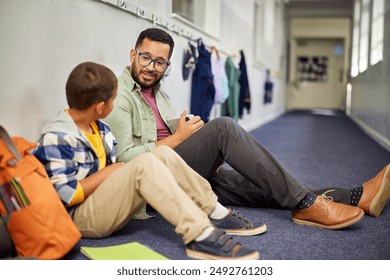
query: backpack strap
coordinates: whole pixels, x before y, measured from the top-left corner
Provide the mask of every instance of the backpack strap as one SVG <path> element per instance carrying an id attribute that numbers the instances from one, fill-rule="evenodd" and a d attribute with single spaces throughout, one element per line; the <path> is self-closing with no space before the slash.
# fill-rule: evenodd
<path id="1" fill-rule="evenodd" d="M 12 153 L 14 156 L 17 162 L 21 160 L 22 158 L 13 141 L 12 140 L 12 139 L 4 128 L 0 125 L 0 138 L 2 138 L 5 144 Z"/>

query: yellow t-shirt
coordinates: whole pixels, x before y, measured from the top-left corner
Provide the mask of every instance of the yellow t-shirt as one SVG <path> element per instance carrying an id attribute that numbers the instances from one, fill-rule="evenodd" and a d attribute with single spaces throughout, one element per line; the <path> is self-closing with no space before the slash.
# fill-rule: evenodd
<path id="1" fill-rule="evenodd" d="M 88 133 L 83 131 L 84 136 L 86 137 L 89 143 L 90 143 L 98 157 L 99 161 L 99 170 L 105 167 L 106 165 L 106 156 L 102 139 L 97 125 L 96 122 L 92 122 L 91 125 L 92 131 L 93 129 L 93 134 Z"/>
<path id="2" fill-rule="evenodd" d="M 102 139 L 97 125 L 96 122 L 92 122 L 91 125 L 93 132 L 92 134 L 82 131 L 83 134 L 91 145 L 98 157 L 99 163 L 99 169 L 105 168 L 106 164 L 106 156 Z M 83 189 L 79 181 L 77 184 L 75 193 L 70 205 L 74 205 L 82 202 L 85 198 Z"/>

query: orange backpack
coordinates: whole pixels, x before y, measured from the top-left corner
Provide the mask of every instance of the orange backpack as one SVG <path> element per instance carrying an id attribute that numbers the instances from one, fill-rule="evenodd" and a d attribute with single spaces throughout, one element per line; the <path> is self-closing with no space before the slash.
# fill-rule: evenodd
<path id="1" fill-rule="evenodd" d="M 24 257 L 36 257 L 40 259 L 60 259 L 66 255 L 76 244 L 81 239 L 81 234 L 73 222 L 62 203 L 43 166 L 29 151 L 37 145 L 28 141 L 21 137 L 10 137 L 4 128 L 0 125 L 0 214 L 5 221 L 10 235 L 16 249 L 18 255 Z"/>

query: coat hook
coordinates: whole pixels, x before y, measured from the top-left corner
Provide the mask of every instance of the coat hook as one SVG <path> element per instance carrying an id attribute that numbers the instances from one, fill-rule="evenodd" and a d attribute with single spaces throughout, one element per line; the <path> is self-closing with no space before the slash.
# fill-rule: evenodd
<path id="1" fill-rule="evenodd" d="M 175 24 L 174 23 L 170 23 L 168 22 L 167 26 L 168 30 L 173 31 L 175 30 Z"/>
<path id="2" fill-rule="evenodd" d="M 124 0 L 118 0 L 118 6 L 121 8 L 126 9 L 127 8 L 126 1 Z"/>
<path id="3" fill-rule="evenodd" d="M 153 15 L 153 21 L 154 25 L 160 25 L 162 24 L 162 20 L 161 17 L 157 16 L 154 14 Z"/>
<path id="4" fill-rule="evenodd" d="M 139 7 L 137 7 L 137 15 L 142 18 L 147 18 L 147 12 L 143 9 Z"/>

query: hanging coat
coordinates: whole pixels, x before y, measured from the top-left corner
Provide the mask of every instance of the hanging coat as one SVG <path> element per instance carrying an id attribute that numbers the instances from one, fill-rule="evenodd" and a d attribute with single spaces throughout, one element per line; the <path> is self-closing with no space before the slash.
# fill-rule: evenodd
<path id="1" fill-rule="evenodd" d="M 241 59 L 239 64 L 239 68 L 241 72 L 240 78 L 239 81 L 240 85 L 239 104 L 239 118 L 242 118 L 243 114 L 244 108 L 246 108 L 248 114 L 250 113 L 251 105 L 251 100 L 247 70 L 245 58 L 243 50 L 240 51 L 241 55 Z"/>
<path id="2" fill-rule="evenodd" d="M 239 103 L 240 83 L 239 84 L 240 71 L 234 64 L 231 58 L 229 56 L 225 62 L 225 69 L 228 80 L 229 92 L 229 96 L 222 107 L 222 115 L 230 117 L 237 121 L 239 117 L 238 111 L 239 107 Z"/>
<path id="3" fill-rule="evenodd" d="M 195 66 L 197 60 L 196 47 L 194 46 L 189 42 L 188 43 L 187 50 L 185 51 L 183 60 L 182 71 L 183 80 L 186 81 L 189 77 L 191 72 Z"/>
<path id="4" fill-rule="evenodd" d="M 270 72 L 267 68 L 266 73 L 266 80 L 264 86 L 264 104 L 269 103 L 273 102 L 272 101 L 273 83 L 270 78 Z"/>
<path id="5" fill-rule="evenodd" d="M 204 122 L 208 122 L 211 110 L 214 103 L 215 93 L 215 87 L 213 82 L 213 78 L 211 66 L 211 54 L 205 47 L 202 40 L 198 39 L 198 57 L 194 72 L 192 78 L 191 101 L 191 105 L 190 112 L 195 115 L 199 115 Z"/>
<path id="6" fill-rule="evenodd" d="M 229 95 L 228 81 L 223 61 L 219 58 L 212 56 L 211 57 L 212 73 L 214 78 L 215 94 L 215 98 L 214 103 L 217 104 L 222 104 L 225 102 Z"/>

